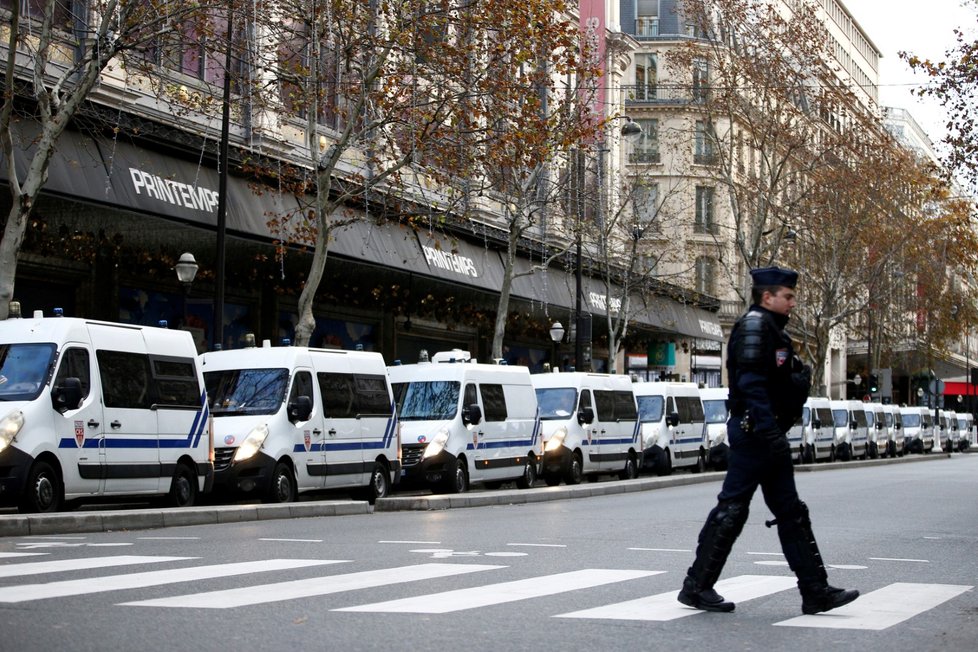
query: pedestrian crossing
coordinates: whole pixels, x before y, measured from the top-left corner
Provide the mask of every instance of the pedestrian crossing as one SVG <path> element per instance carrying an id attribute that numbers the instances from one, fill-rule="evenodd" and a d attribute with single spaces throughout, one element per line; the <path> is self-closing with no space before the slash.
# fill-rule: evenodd
<path id="1" fill-rule="evenodd" d="M 43 560 L 7 558 L 0 562 L 0 604 L 17 604 L 110 592 L 109 602 L 121 607 L 145 609 L 237 609 L 284 601 L 331 596 L 342 596 L 314 602 L 325 611 L 343 613 L 406 614 L 434 615 L 479 610 L 499 605 L 537 600 L 551 596 L 574 593 L 576 602 L 601 601 L 569 613 L 556 608 L 545 617 L 599 621 L 669 622 L 705 614 L 676 602 L 679 578 L 666 570 L 589 568 L 553 573 L 534 573 L 512 580 L 512 566 L 495 564 L 431 562 L 357 571 L 357 561 L 340 559 L 268 559 L 215 564 L 202 563 L 199 557 L 117 555 L 100 557 Z M 963 585 L 897 582 L 868 591 L 859 600 L 826 614 L 794 617 L 770 623 L 775 626 L 881 631 L 896 626 L 958 597 L 975 587 Z M 715 588 L 728 599 L 741 604 L 795 589 L 795 578 L 790 575 L 741 575 L 721 580 Z M 403 585 L 426 586 L 426 582 L 470 576 L 463 588 L 414 595 L 375 602 L 357 603 L 357 591 Z M 608 592 L 587 593 L 594 588 L 618 584 L 633 595 L 648 592 L 645 596 L 624 601 L 609 601 L 594 597 Z M 134 600 L 125 598 L 128 590 L 159 587 L 179 584 L 178 594 Z M 187 591 L 188 587 L 208 589 L 207 580 L 246 576 L 245 585 L 226 589 Z M 261 576 L 282 571 L 308 572 L 311 576 L 293 580 L 262 582 Z M 67 573 L 81 573 L 93 576 L 57 579 Z M 33 581 L 40 576 L 56 579 L 47 582 Z M 13 584 L 18 578 L 31 578 L 27 583 Z"/>

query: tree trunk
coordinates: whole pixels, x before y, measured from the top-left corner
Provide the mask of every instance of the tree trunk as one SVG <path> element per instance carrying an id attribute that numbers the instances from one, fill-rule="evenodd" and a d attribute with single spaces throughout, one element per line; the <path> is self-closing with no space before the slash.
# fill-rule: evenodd
<path id="1" fill-rule="evenodd" d="M 505 334 L 515 263 L 517 242 L 519 237 L 519 232 L 514 222 L 511 226 L 506 254 L 506 262 L 504 266 L 502 283 L 497 307 L 491 353 L 492 359 L 501 359 L 503 355 L 503 342 Z"/>
<path id="2" fill-rule="evenodd" d="M 8 215 L 3 237 L 0 241 L 0 320 L 8 318 L 10 300 L 14 300 L 14 292 L 18 253 L 23 241 L 33 203 L 28 200 L 15 202 Z"/>
<path id="3" fill-rule="evenodd" d="M 316 231 L 316 238 L 312 261 L 307 279 L 300 294 L 297 307 L 299 315 L 299 319 L 295 333 L 295 346 L 309 346 L 311 337 L 315 329 L 315 318 L 313 312 L 315 297 L 323 277 L 328 254 L 328 244 L 331 233 L 331 229 L 328 223 L 328 211 L 320 209 L 318 219 L 319 227 Z"/>

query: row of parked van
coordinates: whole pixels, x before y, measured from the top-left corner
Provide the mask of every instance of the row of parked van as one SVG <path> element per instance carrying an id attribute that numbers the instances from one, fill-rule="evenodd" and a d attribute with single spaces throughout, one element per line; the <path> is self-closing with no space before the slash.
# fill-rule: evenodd
<path id="1" fill-rule="evenodd" d="M 531 375 L 526 367 L 477 363 L 466 351 L 445 351 L 414 364 L 386 366 L 380 353 L 269 345 L 197 355 L 188 332 L 36 314 L 33 318 L 0 321 L 0 408 L 0 502 L 31 512 L 57 511 L 68 501 L 114 496 L 160 496 L 173 506 L 193 505 L 201 493 L 212 492 L 282 502 L 294 501 L 300 492 L 351 487 L 373 502 L 399 483 L 450 493 L 466 491 L 473 482 L 491 488 L 510 481 L 525 489 L 542 479 L 547 485 L 574 484 L 601 474 L 635 479 L 642 470 L 664 475 L 679 467 L 724 469 L 726 454 L 724 390 L 700 390 L 691 383 L 634 383 L 624 376 L 578 372 Z M 922 413 L 918 422 L 894 409 L 877 414 L 855 402 L 838 418 L 833 404 L 812 399 L 793 434 L 802 460 L 904 452 L 944 445 Z"/>

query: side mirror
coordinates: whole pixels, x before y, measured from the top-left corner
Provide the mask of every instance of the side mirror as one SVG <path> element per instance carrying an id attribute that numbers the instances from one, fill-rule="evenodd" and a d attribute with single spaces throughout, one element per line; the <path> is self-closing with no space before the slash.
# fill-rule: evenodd
<path id="1" fill-rule="evenodd" d="M 858 429 L 858 424 L 855 420 L 851 420 L 849 425 L 850 429 L 854 429 L 852 430 Z"/>
<path id="2" fill-rule="evenodd" d="M 78 409 L 82 401 L 83 397 L 80 378 L 74 377 L 67 377 L 63 379 L 62 384 L 54 387 L 51 394 L 52 402 L 54 409 L 62 413 L 68 410 Z"/>
<path id="3" fill-rule="evenodd" d="M 822 422 L 818 419 L 813 419 L 812 424 L 813 428 L 818 429 L 822 428 Z"/>
<path id="4" fill-rule="evenodd" d="M 312 410 L 312 401 L 311 397 L 302 395 L 295 398 L 288 406 L 288 416 L 290 421 L 295 422 L 309 420 Z"/>
<path id="5" fill-rule="evenodd" d="M 585 407 L 580 409 L 579 410 L 577 419 L 580 425 L 588 425 L 594 422 L 594 413 L 593 408 L 589 407 Z"/>
<path id="6" fill-rule="evenodd" d="M 465 425 L 477 426 L 481 422 L 482 418 L 481 409 L 478 404 L 474 403 L 467 406 L 464 406 L 461 413 L 462 420 Z"/>
<path id="7" fill-rule="evenodd" d="M 674 427 L 678 426 L 680 421 L 678 412 L 672 412 L 667 415 L 666 420 L 666 424 L 669 426 Z"/>

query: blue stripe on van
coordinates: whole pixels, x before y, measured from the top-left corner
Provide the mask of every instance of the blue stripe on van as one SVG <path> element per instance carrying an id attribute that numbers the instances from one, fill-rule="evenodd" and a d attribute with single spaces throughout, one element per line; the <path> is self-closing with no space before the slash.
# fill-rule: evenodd
<path id="1" fill-rule="evenodd" d="M 196 412 L 194 420 L 185 439 L 160 439 L 158 434 L 137 435 L 127 438 L 104 439 L 105 447 L 114 449 L 129 448 L 141 449 L 148 448 L 173 449 L 190 448 L 195 449 L 199 446 L 200 440 L 207 423 L 207 417 L 209 413 L 205 393 L 201 393 L 201 400 L 202 409 Z M 58 449 L 65 449 L 78 448 L 75 438 L 62 438 L 58 443 Z M 82 448 L 87 449 L 98 448 L 102 440 L 98 438 L 87 438 L 84 442 Z"/>
<path id="2" fill-rule="evenodd" d="M 637 419 L 635 422 L 632 438 L 632 443 L 636 443 L 639 441 L 641 430 L 641 422 Z"/>

